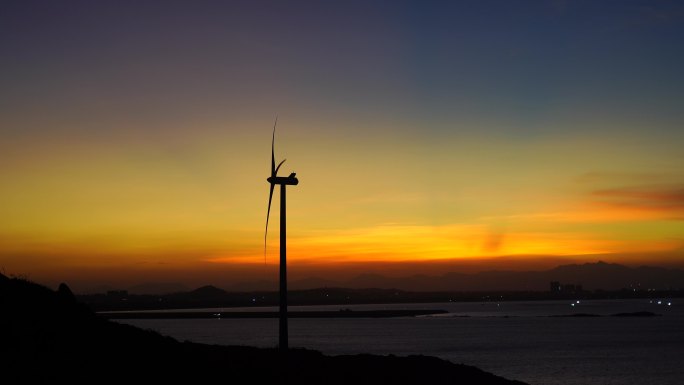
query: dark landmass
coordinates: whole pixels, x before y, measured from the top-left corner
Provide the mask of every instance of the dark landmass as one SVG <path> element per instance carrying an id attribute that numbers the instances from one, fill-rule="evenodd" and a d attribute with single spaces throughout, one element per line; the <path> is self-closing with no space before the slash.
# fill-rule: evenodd
<path id="1" fill-rule="evenodd" d="M 633 290 L 684 290 L 684 270 L 648 266 L 632 267 L 599 261 L 595 263 L 561 265 L 551 269 L 539 271 L 517 271 L 495 270 L 472 273 L 449 272 L 438 276 L 424 275 L 420 274 L 400 277 L 389 277 L 372 273 L 360 275 L 349 280 L 335 281 L 313 277 L 291 281 L 288 286 L 296 291 L 324 287 L 341 287 L 355 289 L 373 288 L 396 289 L 407 291 L 424 292 L 463 292 L 486 291 L 490 292 L 513 291 L 548 291 L 550 281 L 557 281 L 567 284 L 578 284 L 589 290 L 619 290 L 626 288 Z M 262 282 L 253 282 L 229 283 L 222 286 L 232 291 L 277 291 L 277 282 Z"/>
<path id="2" fill-rule="evenodd" d="M 165 311 L 163 312 L 101 312 L 97 315 L 109 319 L 202 319 L 211 318 L 215 319 L 250 318 L 279 318 L 279 312 L 247 312 L 243 311 L 229 312 L 185 311 Z M 424 315 L 445 314 L 449 312 L 442 310 L 382 310 L 360 311 L 353 311 L 349 309 L 342 309 L 338 311 L 294 311 L 288 312 L 288 318 L 382 318 L 405 317 L 414 317 Z"/>
<path id="3" fill-rule="evenodd" d="M 127 291 L 133 294 L 162 294 L 178 292 L 185 292 L 191 289 L 182 284 L 173 282 L 161 282 L 153 283 L 149 282 L 136 285 L 128 288 Z M 113 290 L 111 288 L 105 291 Z"/>
<path id="4" fill-rule="evenodd" d="M 492 271 L 473 274 L 449 273 L 436 277 L 419 275 L 400 278 L 389 278 L 378 275 L 363 275 L 349 281 L 337 282 L 312 278 L 291 282 L 288 301 L 292 305 L 336 305 L 394 303 L 416 303 L 542 300 L 571 299 L 621 299 L 640 298 L 655 299 L 684 297 L 684 270 L 645 266 L 634 268 L 601 262 L 579 265 L 566 265 L 543 271 L 524 272 L 504 271 Z M 249 285 L 236 284 L 228 286 L 242 289 L 229 291 L 213 286 L 204 286 L 191 291 L 179 291 L 166 294 L 139 294 L 142 286 L 133 287 L 135 290 L 110 290 L 106 293 L 79 295 L 79 299 L 98 311 L 172 309 L 230 307 L 277 306 L 279 297 L 277 290 L 245 290 Z M 160 293 L 163 289 L 180 288 L 178 284 L 149 285 L 143 286 Z M 551 281 L 559 282 L 563 291 L 550 291 Z"/>
<path id="5" fill-rule="evenodd" d="M 575 300 L 644 298 L 649 299 L 680 298 L 684 297 L 684 290 L 670 291 L 637 291 L 628 289 L 613 291 L 596 290 L 592 291 L 585 290 L 568 292 L 531 291 L 511 292 L 413 292 L 394 289 L 359 289 L 337 288 L 320 288 L 308 290 L 293 290 L 288 292 L 289 305 L 331 305 L 415 303 L 470 302 L 492 302 L 534 300 L 557 300 L 564 299 Z M 210 286 L 206 286 L 189 292 L 160 295 L 135 295 L 120 291 L 112 291 L 107 294 L 79 295 L 78 299 L 97 311 L 148 310 L 235 307 L 278 306 L 278 291 L 264 292 L 229 292 Z"/>
<path id="6" fill-rule="evenodd" d="M 644 311 L 640 311 L 638 312 L 619 313 L 613 314 L 610 316 L 617 317 L 646 317 L 661 316 L 661 314 L 657 314 L 652 312 Z"/>
<path id="7" fill-rule="evenodd" d="M 561 315 L 552 315 L 548 317 L 648 317 L 661 316 L 661 314 L 657 314 L 652 312 L 644 311 L 637 311 L 639 312 L 618 313 L 607 316 L 595 314 L 587 313 L 577 313 Z"/>
<path id="8" fill-rule="evenodd" d="M 313 277 L 290 279 L 288 286 L 290 290 L 301 291 L 320 288 L 338 288 L 361 289 L 373 288 L 419 292 L 531 292 L 548 291 L 550 281 L 558 281 L 564 284 L 582 285 L 585 290 L 599 290 L 616 291 L 624 289 L 640 291 L 679 291 L 684 290 L 684 270 L 680 269 L 648 266 L 632 267 L 599 261 L 595 263 L 561 265 L 551 269 L 535 271 L 489 270 L 475 273 L 451 272 L 440 275 L 426 275 L 420 274 L 398 277 L 388 277 L 380 274 L 368 273 L 344 280 L 335 280 Z M 128 287 L 114 287 L 107 285 L 101 285 L 87 289 L 79 294 L 92 294 L 105 293 L 112 290 L 126 290 L 129 294 L 142 295 L 161 295 L 191 291 L 188 287 L 176 282 L 148 282 Z M 278 281 L 251 280 L 239 282 L 218 282 L 217 286 L 229 292 L 272 292 L 278 290 Z"/>
<path id="9" fill-rule="evenodd" d="M 316 351 L 292 348 L 286 356 L 275 349 L 262 349 L 250 347 L 209 345 L 177 341 L 154 332 L 110 321 L 96 315 L 85 305 L 77 301 L 67 286 L 63 284 L 55 291 L 22 279 L 8 278 L 0 274 L 0 326 L 2 341 L 0 345 L 0 355 L 3 359 L 2 381 L 6 384 L 67 384 L 182 383 L 193 384 L 216 381 L 238 384 L 426 384 L 525 384 L 499 377 L 470 366 L 454 364 L 434 357 L 422 356 L 403 357 L 366 355 L 326 356 Z"/>

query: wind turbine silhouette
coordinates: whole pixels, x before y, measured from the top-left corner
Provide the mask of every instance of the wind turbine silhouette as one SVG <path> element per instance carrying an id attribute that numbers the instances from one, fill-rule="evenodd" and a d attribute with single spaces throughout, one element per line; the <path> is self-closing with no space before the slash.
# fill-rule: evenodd
<path id="1" fill-rule="evenodd" d="M 285 160 L 281 161 L 276 167 L 274 153 L 275 131 L 277 123 L 277 117 L 273 128 L 272 141 L 272 152 L 271 175 L 267 180 L 270 184 L 270 189 L 264 243 L 264 255 L 266 255 L 266 245 L 271 204 L 274 190 L 276 184 L 281 186 L 280 196 L 281 200 L 280 205 L 280 279 L 279 324 L 279 347 L 281 351 L 287 351 L 288 347 L 288 331 L 287 308 L 287 274 L 286 251 L 286 185 L 297 185 L 299 180 L 295 177 L 296 173 L 292 173 L 287 177 L 278 177 L 277 172 Z"/>

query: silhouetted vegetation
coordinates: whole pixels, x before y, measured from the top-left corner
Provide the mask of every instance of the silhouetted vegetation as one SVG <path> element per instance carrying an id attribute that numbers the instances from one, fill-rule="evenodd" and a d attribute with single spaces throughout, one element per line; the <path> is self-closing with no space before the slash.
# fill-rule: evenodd
<path id="1" fill-rule="evenodd" d="M 63 284 L 55 291 L 22 279 L 10 278 L 0 275 L 0 326 L 3 333 L 0 354 L 3 358 L 2 384 L 60 384 L 185 383 L 194 384 L 206 381 L 245 384 L 269 383 L 316 384 L 523 384 L 495 376 L 470 366 L 458 365 L 434 357 L 418 356 L 403 357 L 363 355 L 329 357 L 312 350 L 293 349 L 284 357 L 278 350 L 236 346 L 221 346 L 182 342 L 131 326 L 108 321 L 95 315 L 89 308 L 76 300 L 67 286 Z"/>

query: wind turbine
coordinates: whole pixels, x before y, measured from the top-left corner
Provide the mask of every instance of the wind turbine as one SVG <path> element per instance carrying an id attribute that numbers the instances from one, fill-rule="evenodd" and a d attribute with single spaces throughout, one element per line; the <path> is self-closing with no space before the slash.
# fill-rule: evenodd
<path id="1" fill-rule="evenodd" d="M 287 301 L 287 274 L 286 251 L 286 185 L 297 185 L 299 180 L 295 177 L 296 173 L 292 173 L 287 177 L 281 177 L 277 176 L 277 172 L 285 160 L 281 161 L 276 167 L 274 152 L 275 130 L 277 123 L 277 117 L 273 128 L 272 141 L 272 151 L 271 176 L 267 180 L 270 184 L 270 189 L 264 243 L 264 252 L 266 256 L 266 244 L 270 211 L 274 189 L 276 184 L 281 185 L 280 194 L 281 201 L 280 204 L 280 283 L 279 292 L 280 296 L 279 307 L 279 347 L 281 351 L 287 351 L 288 347 Z"/>

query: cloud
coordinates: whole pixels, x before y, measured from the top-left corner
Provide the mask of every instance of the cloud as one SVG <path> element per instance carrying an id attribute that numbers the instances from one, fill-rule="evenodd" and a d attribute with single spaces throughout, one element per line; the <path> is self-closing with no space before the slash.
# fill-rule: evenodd
<path id="1" fill-rule="evenodd" d="M 582 174 L 576 178 L 576 182 L 582 184 L 596 185 L 598 183 L 622 184 L 637 183 L 659 183 L 666 182 L 672 179 L 673 176 L 663 173 L 640 173 L 618 172 L 594 171 Z"/>
<path id="2" fill-rule="evenodd" d="M 504 232 L 496 231 L 491 231 L 485 238 L 482 247 L 482 251 L 487 254 L 494 254 L 498 252 L 502 248 L 504 240 L 505 234 Z"/>
<path id="3" fill-rule="evenodd" d="M 513 223 L 605 223 L 628 222 L 663 221 L 684 221 L 684 184 L 643 184 L 627 187 L 592 189 L 582 194 L 578 200 L 542 211 L 510 215 L 481 217 L 485 221 L 500 221 L 504 220 Z M 612 176 L 621 179 L 628 174 L 617 174 Z M 643 178 L 652 178 L 650 174 L 643 174 Z M 590 174 L 590 178 L 598 177 L 600 174 Z"/>
<path id="4" fill-rule="evenodd" d="M 595 191 L 591 194 L 597 203 L 608 207 L 623 208 L 626 210 L 639 210 L 647 212 L 655 212 L 663 214 L 665 218 L 673 219 L 684 220 L 684 186 L 672 186 L 670 187 L 633 187 L 604 189 Z"/>

